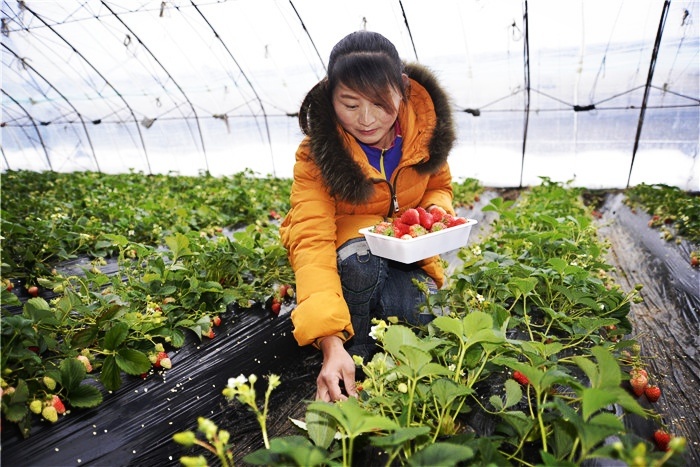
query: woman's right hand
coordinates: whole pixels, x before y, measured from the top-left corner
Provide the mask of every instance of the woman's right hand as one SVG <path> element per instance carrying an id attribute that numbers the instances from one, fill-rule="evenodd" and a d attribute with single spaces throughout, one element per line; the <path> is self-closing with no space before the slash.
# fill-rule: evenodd
<path id="1" fill-rule="evenodd" d="M 343 345 L 343 341 L 338 336 L 329 336 L 324 338 L 320 341 L 319 346 L 323 354 L 323 362 L 321 370 L 317 378 L 317 387 L 316 400 L 320 400 L 331 402 L 346 400 L 348 396 L 357 397 L 355 381 L 355 364 L 352 358 Z M 343 386 L 346 393 L 343 393 Z"/>

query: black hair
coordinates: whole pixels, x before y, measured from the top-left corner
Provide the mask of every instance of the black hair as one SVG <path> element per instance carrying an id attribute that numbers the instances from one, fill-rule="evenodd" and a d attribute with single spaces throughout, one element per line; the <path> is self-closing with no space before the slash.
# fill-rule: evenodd
<path id="1" fill-rule="evenodd" d="M 334 90 L 338 85 L 342 84 L 387 109 L 391 109 L 394 105 L 387 91 L 392 88 L 396 90 L 405 101 L 407 94 L 407 89 L 403 79 L 404 64 L 392 42 L 382 35 L 378 33 L 363 30 L 354 32 L 346 36 L 337 43 L 332 50 L 329 59 L 327 76 L 310 91 L 302 104 L 299 116 L 301 129 L 307 134 L 308 126 L 307 118 L 310 102 L 308 97 L 320 87 L 330 102 Z"/>

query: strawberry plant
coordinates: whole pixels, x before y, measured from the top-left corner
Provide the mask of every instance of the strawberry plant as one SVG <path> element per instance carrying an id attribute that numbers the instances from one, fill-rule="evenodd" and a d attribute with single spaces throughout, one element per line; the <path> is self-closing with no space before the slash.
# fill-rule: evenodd
<path id="1" fill-rule="evenodd" d="M 648 223 L 649 227 L 659 229 L 661 237 L 670 241 L 678 235 L 688 240 L 695 245 L 695 250 L 691 251 L 688 259 L 692 267 L 700 266 L 700 251 L 696 249 L 700 240 L 700 193 L 691 193 L 683 191 L 676 187 L 660 184 L 649 185 L 641 184 L 626 190 L 624 202 L 633 209 L 639 208 L 647 212 L 651 217 Z"/>
<path id="2" fill-rule="evenodd" d="M 96 260 L 79 275 L 63 275 L 59 273 L 40 279 L 43 288 L 53 292 L 54 298 L 48 301 L 41 297 L 30 299 L 22 305 L 11 291 L 3 289 L 3 305 L 22 306 L 21 311 L 2 309 L 2 352 L 3 385 L 11 393 L 2 398 L 2 412 L 8 421 L 17 423 L 24 435 L 29 436 L 33 414 L 55 422 L 52 410 L 35 412 L 36 403 L 54 395 L 64 398 L 71 408 L 92 407 L 102 402 L 101 388 L 114 392 L 121 386 L 124 375 L 141 376 L 154 371 L 165 371 L 173 365 L 164 348 L 178 348 L 184 345 L 187 332 L 199 337 L 214 338 L 213 328 L 219 316 L 235 303 L 243 308 L 262 304 L 278 282 L 292 283 L 293 275 L 284 250 L 279 243 L 276 225 L 265 221 L 234 233 L 228 238 L 219 233 L 212 238 L 196 232 L 178 233 L 164 238 L 164 248 L 132 242 L 124 235 L 104 234 L 102 240 L 117 252 L 117 272 L 111 276 L 103 273 L 104 260 Z M 94 379 L 98 385 L 82 385 L 83 379 Z"/>
<path id="3" fill-rule="evenodd" d="M 485 209 L 499 213 L 489 238 L 460 252 L 463 264 L 455 270 L 446 288 L 435 294 L 426 294 L 425 308 L 439 314 L 429 325 L 415 328 L 376 320 L 371 333 L 381 347 L 369 362 L 357 360 L 365 379 L 358 382 L 359 398 L 333 404 L 318 402 L 308 404 L 304 426 L 312 443 L 299 437 L 270 440 L 270 447 L 245 457 L 245 462 L 278 466 L 313 457 L 319 464 L 337 462 L 352 466 L 359 449 L 375 449 L 368 456 L 386 465 L 460 463 L 507 465 L 578 465 L 596 459 L 613 459 L 631 463 L 662 464 L 682 454 L 685 439 L 659 435 L 661 442 L 628 432 L 622 420 L 626 413 L 660 421 L 659 415 L 642 407 L 627 389 L 626 367 L 642 368 L 637 342 L 626 337 L 632 331 L 626 317 L 631 302 L 638 300 L 639 287 L 625 293 L 607 274 L 611 267 L 604 262 L 605 245 L 599 243 L 590 213 L 580 200 L 579 191 L 544 179 L 542 185 L 531 189 L 515 203 L 496 198 Z"/>

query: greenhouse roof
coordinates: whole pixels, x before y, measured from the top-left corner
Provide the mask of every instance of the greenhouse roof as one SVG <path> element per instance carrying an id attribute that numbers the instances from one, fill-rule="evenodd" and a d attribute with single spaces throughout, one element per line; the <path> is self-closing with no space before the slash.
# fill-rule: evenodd
<path id="1" fill-rule="evenodd" d="M 300 0 L 122 0 L 2 1 L 2 170 L 33 170 L 167 173 L 224 175 L 246 170 L 290 178 L 300 134 L 295 116 L 306 92 L 323 77 L 331 47 L 347 33 L 364 28 L 382 33 L 394 42 L 404 60 L 422 63 L 435 71 L 451 95 L 458 128 L 458 143 L 450 158 L 454 177 L 473 177 L 490 186 L 520 186 L 538 183 L 541 175 L 587 187 L 623 187 L 640 183 L 663 183 L 699 191 L 700 89 L 698 1 L 628 0 L 520 0 L 484 1 L 359 0 L 352 2 Z"/>

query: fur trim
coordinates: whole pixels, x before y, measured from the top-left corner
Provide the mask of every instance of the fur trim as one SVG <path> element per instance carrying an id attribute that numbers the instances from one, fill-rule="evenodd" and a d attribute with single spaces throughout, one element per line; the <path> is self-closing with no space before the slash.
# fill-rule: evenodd
<path id="1" fill-rule="evenodd" d="M 359 164 L 355 162 L 345 145 L 339 130 L 326 82 L 321 82 L 310 91 L 305 100 L 307 105 L 306 126 L 305 131 L 310 140 L 311 154 L 319 168 L 331 195 L 339 199 L 356 204 L 365 202 L 373 194 L 375 181 L 365 174 Z M 429 174 L 437 172 L 445 163 L 456 138 L 451 109 L 448 97 L 431 71 L 421 65 L 407 64 L 405 70 L 408 76 L 423 86 L 432 98 L 437 118 L 437 124 L 433 131 L 428 147 L 430 159 L 413 167 L 420 173 Z"/>

